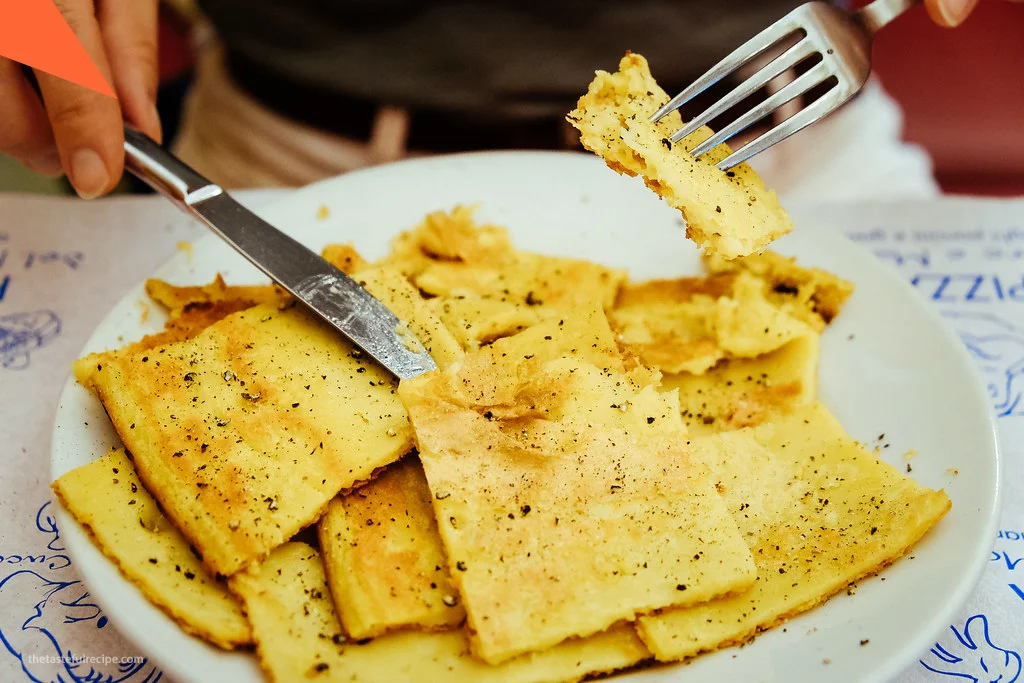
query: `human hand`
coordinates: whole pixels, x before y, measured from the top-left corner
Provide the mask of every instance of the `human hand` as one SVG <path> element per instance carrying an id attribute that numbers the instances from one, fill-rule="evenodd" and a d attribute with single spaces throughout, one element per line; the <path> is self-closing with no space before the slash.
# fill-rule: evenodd
<path id="1" fill-rule="evenodd" d="M 925 0 L 925 4 L 930 17 L 938 24 L 945 27 L 955 27 L 963 23 L 977 5 L 980 0 Z M 1010 0 L 1018 3 L 1022 0 Z"/>
<path id="2" fill-rule="evenodd" d="M 66 174 L 79 195 L 85 198 L 97 197 L 112 190 L 120 180 L 124 166 L 123 129 L 125 120 L 159 141 L 161 137 L 160 123 L 155 104 L 157 85 L 157 32 L 158 0 L 101 0 L 54 0 L 57 7 L 107 81 L 113 85 L 119 99 L 114 99 L 43 72 L 35 72 L 42 98 L 37 95 L 18 63 L 0 57 L 0 152 L 13 156 L 32 169 L 48 175 Z"/>

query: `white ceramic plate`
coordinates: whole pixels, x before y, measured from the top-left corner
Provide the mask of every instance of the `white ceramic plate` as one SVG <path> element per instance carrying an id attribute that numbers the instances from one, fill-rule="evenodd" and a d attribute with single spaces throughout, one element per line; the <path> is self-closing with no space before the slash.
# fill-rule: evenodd
<path id="1" fill-rule="evenodd" d="M 840 595 L 822 607 L 759 637 L 753 644 L 700 657 L 690 664 L 660 667 L 625 675 L 629 681 L 881 681 L 893 677 L 925 651 L 969 596 L 988 557 L 997 522 L 999 469 L 994 423 L 985 394 L 960 343 L 905 284 L 867 253 L 824 225 L 803 224 L 776 245 L 778 250 L 851 279 L 858 288 L 840 317 L 823 336 L 819 395 L 854 437 L 870 444 L 885 433 L 884 458 L 902 468 L 901 454 L 914 447 L 913 476 L 927 487 L 945 488 L 954 503 L 950 513 L 907 558 L 859 586 L 854 596 Z M 679 217 L 636 180 L 620 177 L 594 158 L 575 154 L 521 152 L 472 154 L 403 162 L 350 174 L 305 188 L 262 212 L 266 218 L 315 250 L 330 242 L 352 241 L 367 258 L 382 256 L 395 233 L 414 226 L 426 213 L 461 203 L 479 203 L 478 218 L 508 227 L 518 247 L 543 253 L 584 258 L 628 269 L 635 279 L 699 273 L 697 251 L 684 236 Z M 61 520 L 69 548 L 88 586 L 122 633 L 182 683 L 263 680 L 252 656 L 221 652 L 190 637 L 143 598 L 92 545 L 66 513 Z M 59 404 L 53 438 L 52 471 L 54 478 L 105 453 L 117 441 L 97 399 L 69 379 Z M 206 283 L 220 271 L 230 283 L 264 282 L 255 268 L 211 235 L 169 261 L 154 275 L 181 284 Z M 122 300 L 95 332 L 82 353 L 118 346 L 163 326 L 159 315 L 141 324 L 138 301 L 146 298 L 141 283 Z M 317 217 L 322 206 L 327 206 L 328 218 Z"/>

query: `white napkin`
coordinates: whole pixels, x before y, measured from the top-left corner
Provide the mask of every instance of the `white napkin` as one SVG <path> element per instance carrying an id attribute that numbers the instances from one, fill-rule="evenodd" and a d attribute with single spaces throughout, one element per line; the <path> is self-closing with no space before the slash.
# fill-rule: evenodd
<path id="1" fill-rule="evenodd" d="M 89 671 L 104 673 L 126 683 L 154 682 L 155 667 L 109 625 L 100 608 L 91 600 L 63 546 L 49 503 L 49 440 L 56 400 L 69 368 L 90 333 L 124 292 L 174 253 L 177 243 L 205 233 L 161 198 L 121 199 L 93 202 L 0 196 L 0 327 L 0 520 L 0 635 L 6 647 L 0 649 L 0 681 L 71 681 L 84 679 Z M 917 283 L 918 291 L 942 311 L 972 349 L 991 388 L 993 405 L 1006 415 L 1000 419 L 1005 458 L 1006 506 L 999 538 L 982 582 L 964 610 L 898 680 L 937 683 L 955 678 L 1010 683 L 1020 678 L 1024 638 L 1024 488 L 1024 282 L 1024 202 L 946 200 L 865 206 L 793 204 L 792 211 L 800 229 L 838 229 L 848 233 Z M 267 196 L 242 194 L 251 204 Z"/>

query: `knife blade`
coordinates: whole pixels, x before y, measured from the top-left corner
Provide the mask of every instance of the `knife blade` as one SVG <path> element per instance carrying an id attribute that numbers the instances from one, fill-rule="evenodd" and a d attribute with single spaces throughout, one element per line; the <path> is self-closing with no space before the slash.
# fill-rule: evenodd
<path id="1" fill-rule="evenodd" d="M 125 126 L 126 169 L 208 227 L 268 276 L 393 374 L 400 379 L 409 379 L 436 369 L 436 364 L 424 346 L 395 314 L 354 280 L 318 255 L 245 208 L 220 187 L 205 178 L 143 133 Z"/>

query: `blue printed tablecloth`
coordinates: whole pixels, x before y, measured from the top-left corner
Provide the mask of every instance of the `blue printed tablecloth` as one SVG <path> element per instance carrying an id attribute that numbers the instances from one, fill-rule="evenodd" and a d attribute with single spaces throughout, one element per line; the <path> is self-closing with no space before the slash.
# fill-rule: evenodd
<path id="1" fill-rule="evenodd" d="M 0 681 L 90 681 L 148 683 L 168 679 L 114 630 L 79 579 L 55 521 L 49 491 L 49 441 L 55 404 L 71 363 L 93 329 L 124 292 L 170 256 L 179 242 L 192 240 L 204 233 L 174 208 L 156 197 L 91 202 L 0 196 L 0 490 Z M 954 329 L 977 362 L 998 415 L 1005 462 L 1004 514 L 987 569 L 972 599 L 934 644 L 897 679 L 902 683 L 943 683 L 954 680 L 1024 682 L 1021 657 L 1024 652 L 1024 201 L 947 199 L 887 204 L 797 204 L 789 207 L 800 229 L 838 229 L 901 272 Z M 242 200 L 252 204 L 267 200 L 273 193 L 242 193 Z"/>

